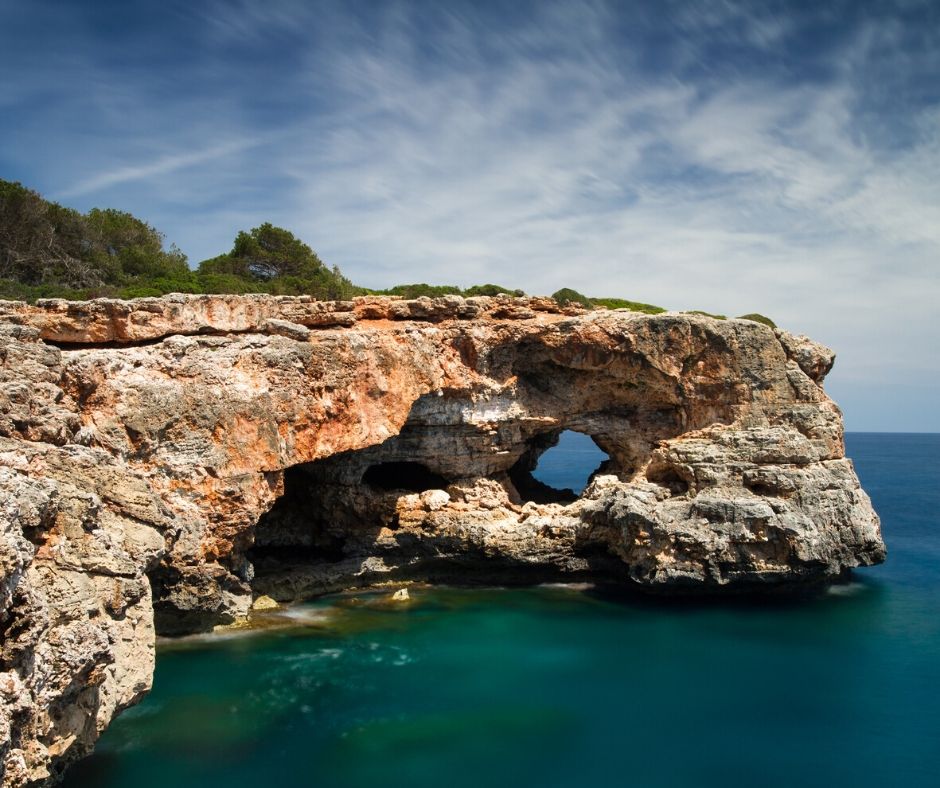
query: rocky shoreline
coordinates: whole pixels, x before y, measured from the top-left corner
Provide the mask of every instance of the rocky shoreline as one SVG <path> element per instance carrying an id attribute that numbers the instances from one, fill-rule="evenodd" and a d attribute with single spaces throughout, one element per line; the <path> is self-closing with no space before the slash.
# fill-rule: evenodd
<path id="1" fill-rule="evenodd" d="M 0 756 L 5 787 L 52 782 L 70 762 L 87 753 L 114 715 L 139 700 L 151 685 L 155 635 L 194 632 L 242 619 L 261 593 L 285 601 L 392 580 L 487 582 L 595 581 L 664 593 L 745 593 L 825 582 L 885 558 L 879 523 L 844 451 L 841 413 L 821 387 L 835 355 L 811 340 L 747 320 L 716 320 L 705 316 L 563 309 L 550 299 L 475 298 L 403 299 L 368 297 L 325 303 L 302 297 L 177 295 L 131 301 L 0 303 L 0 591 L 3 601 L 0 661 Z M 565 428 L 588 434 L 610 457 L 579 498 L 565 501 L 531 479 L 538 458 Z"/>

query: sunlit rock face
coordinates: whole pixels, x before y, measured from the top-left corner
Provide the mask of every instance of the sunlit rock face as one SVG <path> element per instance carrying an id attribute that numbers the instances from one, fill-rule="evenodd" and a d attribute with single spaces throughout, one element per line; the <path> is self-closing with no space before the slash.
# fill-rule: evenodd
<path id="1" fill-rule="evenodd" d="M 821 387 L 834 355 L 813 342 L 745 320 L 720 321 L 703 316 L 561 309 L 549 299 L 457 298 L 402 300 L 370 297 L 339 303 L 264 296 L 174 296 L 126 302 L 0 304 L 0 483 L 4 539 L 0 543 L 3 649 L 0 655 L 0 750 L 8 786 L 41 780 L 87 750 L 114 714 L 149 688 L 154 630 L 180 634 L 239 619 L 261 592 L 283 600 L 396 578 L 505 583 L 575 578 L 663 592 L 713 593 L 802 587 L 884 559 L 878 520 L 844 453 L 841 414 Z M 539 456 L 565 428 L 588 434 L 609 457 L 580 498 L 552 500 L 529 475 Z"/>

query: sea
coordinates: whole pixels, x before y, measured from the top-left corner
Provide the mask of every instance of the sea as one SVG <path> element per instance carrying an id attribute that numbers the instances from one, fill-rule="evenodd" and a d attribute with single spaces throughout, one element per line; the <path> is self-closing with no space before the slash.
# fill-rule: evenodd
<path id="1" fill-rule="evenodd" d="M 70 769 L 66 788 L 256 788 L 260 786 L 458 788 L 625 786 L 676 788 L 682 787 L 939 786 L 940 778 L 940 434 L 853 434 L 847 435 L 847 451 L 882 520 L 889 558 L 883 566 L 857 570 L 851 581 L 804 600 L 667 601 L 634 597 L 612 598 L 582 587 L 482 588 L 415 588 L 406 605 L 389 605 L 384 594 L 341 595 L 290 608 L 291 625 L 256 633 L 228 633 L 159 644 L 153 693 L 119 717 L 103 735 L 93 755 Z M 579 489 L 598 462 L 598 451 L 585 437 L 568 432 L 538 467 L 543 482 Z"/>

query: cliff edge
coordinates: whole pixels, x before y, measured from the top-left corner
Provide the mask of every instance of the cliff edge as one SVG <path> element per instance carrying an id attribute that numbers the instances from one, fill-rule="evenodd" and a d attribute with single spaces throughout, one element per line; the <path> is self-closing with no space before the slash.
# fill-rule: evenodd
<path id="1" fill-rule="evenodd" d="M 394 579 L 496 583 L 583 580 L 664 593 L 729 593 L 804 588 L 885 559 L 878 520 L 844 452 L 842 415 L 821 387 L 835 356 L 815 342 L 754 322 L 684 314 L 647 315 L 622 310 L 586 312 L 537 298 L 358 299 L 324 303 L 304 297 L 176 295 L 135 301 L 0 303 L 0 757 L 5 787 L 53 782 L 69 762 L 87 753 L 114 715 L 139 700 L 151 685 L 155 633 L 181 634 L 240 619 L 260 593 L 287 600 Z M 531 476 L 538 458 L 566 428 L 588 434 L 609 457 L 579 498 L 543 486 Z"/>

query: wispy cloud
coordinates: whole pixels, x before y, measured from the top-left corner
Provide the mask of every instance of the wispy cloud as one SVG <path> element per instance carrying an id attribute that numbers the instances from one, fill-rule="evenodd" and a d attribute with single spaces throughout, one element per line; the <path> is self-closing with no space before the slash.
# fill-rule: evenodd
<path id="1" fill-rule="evenodd" d="M 99 192 L 116 185 L 138 181 L 145 181 L 156 176 L 165 175 L 241 152 L 257 145 L 257 141 L 247 140 L 214 145 L 204 149 L 196 151 L 166 155 L 152 161 L 122 166 L 102 172 L 72 185 L 57 194 L 58 198 L 69 198 Z"/>
<path id="2" fill-rule="evenodd" d="M 857 3 L 799 9 L 768 3 L 535 3 L 497 9 L 475 3 L 421 4 L 278 3 L 174 4 L 146 50 L 155 61 L 123 71 L 99 55 L 100 40 L 70 48 L 59 100 L 30 106 L 25 97 L 49 91 L 50 71 L 27 73 L 8 97 L 12 111 L 33 125 L 10 135 L 9 153 L 44 191 L 77 201 L 119 205 L 147 217 L 197 261 L 228 247 L 236 230 L 269 220 L 291 228 L 358 282 L 375 286 L 423 280 L 469 284 L 492 280 L 539 293 L 571 285 L 579 290 L 736 314 L 758 310 L 837 347 L 841 357 L 832 381 L 859 389 L 888 375 L 940 385 L 937 363 L 940 244 L 940 22 L 928 1 L 877 12 Z M 160 60 L 166 35 L 189 36 L 193 46 Z M 109 52 L 112 59 L 138 63 L 137 48 Z M 96 125 L 80 121 L 89 102 L 97 110 Z"/>

